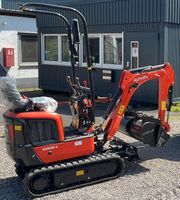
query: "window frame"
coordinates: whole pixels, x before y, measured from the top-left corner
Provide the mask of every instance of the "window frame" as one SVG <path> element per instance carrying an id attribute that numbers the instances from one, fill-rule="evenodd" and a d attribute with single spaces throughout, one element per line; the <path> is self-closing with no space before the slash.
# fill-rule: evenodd
<path id="1" fill-rule="evenodd" d="M 101 49 L 102 51 L 101 46 L 102 46 L 101 43 L 102 42 L 101 38 L 101 34 L 95 33 L 93 34 L 88 34 L 88 40 L 92 38 L 99 38 L 99 63 L 94 63 L 95 67 L 99 67 L 97 68 L 101 67 L 101 62 L 102 64 L 101 57 L 101 52 L 102 54 Z M 82 46 L 82 50 L 81 53 L 82 51 L 81 57 L 82 55 L 82 65 L 80 66 L 85 67 L 87 66 L 87 65 L 86 61 L 85 63 L 83 59 L 84 55 L 84 39 L 83 41 L 84 35 L 82 35 L 82 39 L 81 42 Z M 91 56 L 93 56 L 92 54 Z"/>
<path id="2" fill-rule="evenodd" d="M 33 66 L 37 67 L 38 65 L 38 60 L 35 62 L 23 62 L 22 59 L 22 41 L 21 36 L 34 36 L 38 37 L 38 36 L 37 33 L 33 32 L 27 32 L 29 33 L 25 32 L 19 32 L 18 34 L 19 40 L 18 45 L 19 43 L 18 47 L 19 51 L 18 62 L 18 64 L 21 68 L 21 66 L 24 67 L 29 66 Z M 38 43 L 38 38 L 37 39 L 37 45 Z"/>
<path id="3" fill-rule="evenodd" d="M 121 33 L 103 33 L 102 36 L 103 43 L 102 46 L 102 68 L 105 69 L 123 69 L 124 63 L 124 34 L 123 32 Z M 104 42 L 105 44 L 104 40 L 104 36 L 105 36 L 107 35 L 116 36 L 120 38 L 122 38 L 122 63 L 121 65 L 113 64 L 108 64 L 104 63 Z"/>
<path id="4" fill-rule="evenodd" d="M 95 63 L 95 67 L 97 68 L 104 69 L 109 69 L 113 70 L 114 69 L 118 70 L 122 70 L 124 65 L 124 32 L 120 32 L 122 33 L 92 33 L 88 34 L 88 38 L 99 38 L 99 63 Z M 62 61 L 62 36 L 67 36 L 67 34 L 41 34 L 41 63 L 44 64 L 52 65 L 65 66 L 71 67 L 71 61 L 67 62 L 66 61 Z M 122 38 L 122 63 L 121 65 L 113 64 L 105 64 L 104 61 L 104 36 L 107 36 L 105 35 L 110 35 L 120 37 L 118 38 Z M 44 49 L 45 51 L 45 39 L 43 39 L 47 36 L 57 36 L 58 38 L 58 61 L 49 61 L 45 60 Z M 79 66 L 82 67 L 86 67 L 87 65 L 87 64 L 83 62 L 84 45 L 83 44 L 83 35 L 82 33 L 80 37 L 79 52 Z"/>
<path id="5" fill-rule="evenodd" d="M 42 64 L 55 65 L 59 65 L 61 58 L 61 48 L 59 48 L 61 43 L 60 42 L 60 34 L 41 34 L 41 62 Z M 45 37 L 48 36 L 57 36 L 58 42 L 58 60 L 56 61 L 45 60 Z"/>
<path id="6" fill-rule="evenodd" d="M 88 34 L 88 38 L 94 38 L 92 37 L 96 38 L 99 37 L 99 49 L 100 59 L 99 57 L 100 62 L 96 64 L 95 62 L 95 66 L 96 68 L 105 69 L 115 69 L 122 70 L 124 65 L 124 32 L 120 32 L 122 33 L 98 33 Z M 104 63 L 104 36 L 107 36 L 105 35 L 119 36 L 117 37 L 122 38 L 122 63 L 121 65 L 113 64 L 108 64 Z M 82 59 L 82 65 L 80 66 L 85 67 L 86 65 L 87 64 L 83 62 L 83 51 L 84 53 L 83 47 L 84 49 L 83 40 L 83 36 L 82 38 L 82 42 L 81 40 L 82 45 L 82 49 L 81 53 Z"/>
<path id="7" fill-rule="evenodd" d="M 71 60 L 70 61 L 64 61 L 62 60 L 62 53 L 64 52 L 62 51 L 62 36 L 67 36 L 67 34 L 60 34 L 60 46 L 61 48 L 60 48 L 60 62 L 59 65 L 65 65 L 65 66 L 70 66 L 71 65 Z M 70 52 L 69 52 L 69 56 L 70 56 Z M 68 46 L 69 46 L 69 43 Z M 70 51 L 70 50 L 69 50 Z M 71 59 L 71 58 L 70 59 Z"/>

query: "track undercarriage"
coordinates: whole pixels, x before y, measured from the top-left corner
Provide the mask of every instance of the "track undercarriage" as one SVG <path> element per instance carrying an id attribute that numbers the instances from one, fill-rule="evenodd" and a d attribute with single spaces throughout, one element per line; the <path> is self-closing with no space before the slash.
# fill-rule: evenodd
<path id="1" fill-rule="evenodd" d="M 122 173 L 125 167 L 125 159 L 130 161 L 138 159 L 137 151 L 135 147 L 121 141 L 116 137 L 111 143 L 108 148 L 104 149 L 89 156 L 75 159 L 36 168 L 30 170 L 23 175 L 24 177 L 23 181 L 25 190 L 29 196 L 33 197 L 33 198 L 65 191 L 72 189 L 89 185 L 113 179 L 119 177 Z"/>

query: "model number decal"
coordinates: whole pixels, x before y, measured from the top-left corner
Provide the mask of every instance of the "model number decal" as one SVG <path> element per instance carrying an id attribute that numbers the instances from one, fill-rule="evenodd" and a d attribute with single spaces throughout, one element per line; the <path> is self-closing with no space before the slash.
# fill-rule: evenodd
<path id="1" fill-rule="evenodd" d="M 82 140 L 78 140 L 80 141 L 75 141 L 74 145 L 77 146 L 81 146 L 82 144 Z"/>
<path id="2" fill-rule="evenodd" d="M 56 149 L 59 147 L 57 146 L 49 146 L 51 147 L 46 147 L 42 148 L 42 151 L 47 151 L 51 150 Z"/>

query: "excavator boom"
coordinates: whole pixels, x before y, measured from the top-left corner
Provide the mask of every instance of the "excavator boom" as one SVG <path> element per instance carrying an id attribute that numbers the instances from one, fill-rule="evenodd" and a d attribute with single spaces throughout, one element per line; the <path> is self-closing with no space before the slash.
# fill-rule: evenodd
<path id="1" fill-rule="evenodd" d="M 163 128 L 167 133 L 170 129 L 168 121 L 165 121 L 165 114 L 167 109 L 170 110 L 170 101 L 172 101 L 172 90 L 174 83 L 174 72 L 172 66 L 168 63 L 156 66 L 152 66 L 144 67 L 133 70 L 124 70 L 121 77 L 117 91 L 111 103 L 107 109 L 103 118 L 106 120 L 107 118 L 107 124 L 104 130 L 105 134 L 105 140 L 107 141 L 112 139 L 117 131 L 124 115 L 127 110 L 127 108 L 133 95 L 138 88 L 146 82 L 156 79 L 158 80 L 159 84 L 158 108 L 158 114 L 159 126 Z"/>

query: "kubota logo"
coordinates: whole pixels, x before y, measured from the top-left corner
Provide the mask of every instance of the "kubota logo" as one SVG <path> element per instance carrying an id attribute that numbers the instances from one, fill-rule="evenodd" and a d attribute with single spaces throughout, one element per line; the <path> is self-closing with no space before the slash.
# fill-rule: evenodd
<path id="1" fill-rule="evenodd" d="M 148 79 L 148 76 L 147 75 L 143 75 L 145 76 L 135 78 L 134 81 L 136 82 L 140 82 L 146 80 L 144 79 Z"/>

